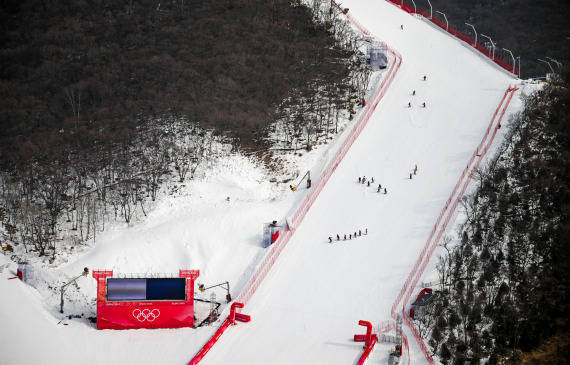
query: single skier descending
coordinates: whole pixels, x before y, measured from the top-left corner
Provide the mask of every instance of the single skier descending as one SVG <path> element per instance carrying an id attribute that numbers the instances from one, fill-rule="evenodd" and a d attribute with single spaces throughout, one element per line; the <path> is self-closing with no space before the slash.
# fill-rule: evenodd
<path id="1" fill-rule="evenodd" d="M 380 193 L 382 187 L 381 184 L 379 184 L 377 190 L 378 193 Z"/>
<path id="2" fill-rule="evenodd" d="M 416 95 L 416 91 L 414 90 L 413 89 L 412 95 L 415 96 Z"/>
<path id="3" fill-rule="evenodd" d="M 368 233 L 368 229 L 366 227 L 365 229 L 365 235 L 369 234 Z"/>
<path id="4" fill-rule="evenodd" d="M 384 194 L 387 194 L 387 190 L 388 189 L 384 188 Z"/>
<path id="5" fill-rule="evenodd" d="M 371 183 L 374 183 L 374 178 L 372 176 L 371 181 Z"/>
<path id="6" fill-rule="evenodd" d="M 417 172 L 417 163 L 414 168 L 414 172 L 413 172 L 415 176 Z"/>
<path id="7" fill-rule="evenodd" d="M 423 77 L 424 82 L 425 81 L 427 80 L 427 76 L 425 74 Z"/>
<path id="8" fill-rule="evenodd" d="M 346 240 L 346 233 L 344 236 L 344 240 Z"/>
<path id="9" fill-rule="evenodd" d="M 361 230 L 359 230 L 358 233 L 359 237 L 362 235 Z"/>
<path id="10" fill-rule="evenodd" d="M 409 178 L 411 181 L 412 177 L 412 173 L 409 174 Z"/>
<path id="11" fill-rule="evenodd" d="M 411 108 L 411 102 L 408 103 L 408 108 Z"/>
<path id="12" fill-rule="evenodd" d="M 358 177 L 358 182 L 361 183 L 362 178 L 360 177 Z"/>
<path id="13" fill-rule="evenodd" d="M 329 243 L 332 243 L 332 237 L 329 236 L 328 239 L 329 239 Z"/>
<path id="14" fill-rule="evenodd" d="M 426 104 L 424 101 L 422 105 L 425 109 L 426 106 Z"/>
<path id="15" fill-rule="evenodd" d="M 368 181 L 367 184 L 368 188 L 370 185 L 370 181 Z"/>
<path id="16" fill-rule="evenodd" d="M 337 241 L 341 240 L 340 239 L 340 237 L 338 233 L 336 236 L 337 237 Z"/>

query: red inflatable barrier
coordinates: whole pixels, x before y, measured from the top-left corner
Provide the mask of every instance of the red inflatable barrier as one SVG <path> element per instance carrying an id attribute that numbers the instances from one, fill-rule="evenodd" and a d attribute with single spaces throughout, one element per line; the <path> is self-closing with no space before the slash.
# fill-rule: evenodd
<path id="1" fill-rule="evenodd" d="M 376 335 L 372 335 L 370 343 L 368 345 L 364 347 L 364 351 L 359 360 L 357 364 L 359 365 L 363 365 L 367 359 L 374 347 L 377 342 L 377 337 Z"/>
<path id="2" fill-rule="evenodd" d="M 240 307 L 240 309 L 244 307 L 243 303 L 236 302 L 231 305 L 230 314 L 228 317 L 229 321 L 230 319 L 231 324 L 235 325 L 236 320 L 242 322 L 249 322 L 252 318 L 248 315 L 243 314 L 239 313 L 236 313 L 236 309 Z"/>
<path id="3" fill-rule="evenodd" d="M 372 335 L 372 325 L 370 322 L 361 320 L 357 323 L 360 325 L 366 327 L 366 334 L 364 335 L 354 335 L 354 341 L 357 342 L 365 342 L 365 346 L 367 346 L 370 344 Z"/>
<path id="4" fill-rule="evenodd" d="M 211 338 L 208 341 L 200 350 L 188 364 L 189 365 L 195 365 L 199 363 L 219 339 L 221 336 L 230 325 L 235 325 L 236 321 L 245 322 L 249 322 L 251 319 L 249 315 L 242 314 L 240 313 L 236 313 L 236 309 L 245 307 L 243 303 L 234 302 L 231 306 L 230 313 L 226 319 Z"/>
<path id="5" fill-rule="evenodd" d="M 147 293 L 146 278 L 114 279 L 117 281 L 116 290 L 118 298 L 112 298 L 113 293 L 108 290 L 109 279 L 113 281 L 113 271 L 94 271 L 93 276 L 97 281 L 97 329 L 126 329 L 149 328 L 170 328 L 193 327 L 194 321 L 193 305 L 194 301 L 194 281 L 199 275 L 199 270 L 180 270 L 178 278 L 167 278 L 161 279 L 147 278 L 151 280 L 155 280 L 150 289 L 157 287 L 156 293 L 168 296 L 173 293 L 173 284 L 178 298 L 148 300 L 140 296 Z M 128 299 L 133 292 L 137 292 L 138 299 Z"/>
<path id="6" fill-rule="evenodd" d="M 355 334 L 354 337 L 354 341 L 357 342 L 366 342 L 367 337 L 366 334 Z"/>
<path id="7" fill-rule="evenodd" d="M 363 346 L 364 351 L 359 360 L 357 365 L 362 365 L 366 360 L 377 342 L 378 339 L 376 335 L 372 333 L 372 324 L 367 321 L 361 320 L 357 323 L 360 325 L 366 327 L 366 334 L 362 335 L 354 335 L 354 342 L 365 342 L 364 348 Z"/>

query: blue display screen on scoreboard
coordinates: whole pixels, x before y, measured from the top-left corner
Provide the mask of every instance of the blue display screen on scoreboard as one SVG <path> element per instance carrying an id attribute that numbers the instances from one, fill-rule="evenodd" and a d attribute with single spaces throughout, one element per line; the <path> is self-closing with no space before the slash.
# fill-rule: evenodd
<path id="1" fill-rule="evenodd" d="M 131 279 L 109 278 L 107 281 L 107 301 L 114 301 L 137 300 L 186 300 L 186 279 L 182 278 L 165 278 Z"/>

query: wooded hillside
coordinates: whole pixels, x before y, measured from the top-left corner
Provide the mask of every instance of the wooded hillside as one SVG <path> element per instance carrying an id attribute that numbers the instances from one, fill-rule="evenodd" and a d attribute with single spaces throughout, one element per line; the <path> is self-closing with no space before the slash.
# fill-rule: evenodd
<path id="1" fill-rule="evenodd" d="M 349 98 L 361 98 L 367 86 L 369 74 L 355 34 L 341 15 L 342 9 L 320 0 L 312 0 L 308 6 L 286 0 L 241 0 L 219 1 L 176 0 L 166 2 L 146 0 L 113 1 L 85 0 L 59 1 L 2 1 L 0 8 L 0 172 L 0 219 L 14 244 L 23 244 L 26 250 L 55 258 L 60 231 L 76 231 L 75 240 L 93 238 L 109 219 L 130 222 L 136 211 L 145 214 L 145 199 L 154 199 L 164 180 L 173 179 L 181 183 L 192 177 L 197 165 L 212 152 L 212 143 L 231 143 L 235 147 L 261 153 L 268 149 L 268 127 L 294 110 L 297 117 L 285 121 L 283 132 L 287 143 L 303 138 L 302 148 L 311 148 L 312 141 L 337 131 L 324 127 L 342 111 L 348 117 Z"/>
<path id="2" fill-rule="evenodd" d="M 508 62 L 512 63 L 511 56 L 501 49 L 505 48 L 510 49 L 516 58 L 520 55 L 521 77 L 526 78 L 543 76 L 550 71 L 549 66 L 536 59 L 542 59 L 551 63 L 552 67 L 556 69 L 556 64 L 545 57 L 551 57 L 566 65 L 570 60 L 570 35 L 568 27 L 568 19 L 570 15 L 570 2 L 562 0 L 544 0 L 540 1 L 526 0 L 505 0 L 501 1 L 485 0 L 431 0 L 435 17 L 443 20 L 443 16 L 434 11 L 439 11 L 445 13 L 450 25 L 474 38 L 473 30 L 465 22 L 474 25 L 478 34 L 478 42 L 483 45 L 489 42 L 481 34 L 490 36 L 496 45 L 496 53 Z M 417 6 L 429 11 L 428 1 L 416 1 Z M 405 0 L 406 5 L 413 6 L 409 0 Z M 492 45 L 488 44 L 489 50 Z"/>
<path id="3" fill-rule="evenodd" d="M 477 181 L 481 186 L 473 195 L 463 199 L 467 220 L 461 231 L 460 242 L 455 246 L 450 239 L 444 240 L 445 253 L 440 259 L 438 266 L 440 284 L 426 317 L 415 322 L 432 349 L 447 364 L 478 363 L 481 359 L 490 358 L 490 364 L 504 363 L 565 364 L 570 354 L 568 312 L 569 307 L 570 249 L 569 201 L 570 141 L 570 73 L 567 69 L 562 77 L 558 77 L 549 85 L 527 99 L 524 112 L 512 121 L 509 137 L 503 147 L 502 153 L 483 170 L 478 172 Z"/>

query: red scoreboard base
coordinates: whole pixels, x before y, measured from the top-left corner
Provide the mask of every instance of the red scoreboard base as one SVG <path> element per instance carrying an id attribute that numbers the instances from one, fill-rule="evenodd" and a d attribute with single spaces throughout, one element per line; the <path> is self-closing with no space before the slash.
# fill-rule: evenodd
<path id="1" fill-rule="evenodd" d="M 176 299 L 145 300 L 140 298 L 146 296 L 145 278 L 121 279 L 112 279 L 113 271 L 94 271 L 93 276 L 97 281 L 97 329 L 127 329 L 150 328 L 170 328 L 193 327 L 194 323 L 194 314 L 193 310 L 194 298 L 194 281 L 199 275 L 199 270 L 180 270 L 179 278 L 174 279 L 180 283 L 180 278 L 184 278 L 182 297 L 178 295 Z M 116 287 L 121 286 L 113 292 L 108 287 L 108 279 L 120 281 Z M 150 278 L 147 280 L 161 280 L 166 283 L 170 279 L 156 279 Z M 116 299 L 118 291 L 122 299 Z M 134 285 L 128 286 L 130 279 Z M 136 295 L 136 300 L 128 299 Z M 167 296 L 169 290 L 163 290 Z M 136 292 L 131 288 L 135 287 Z"/>

